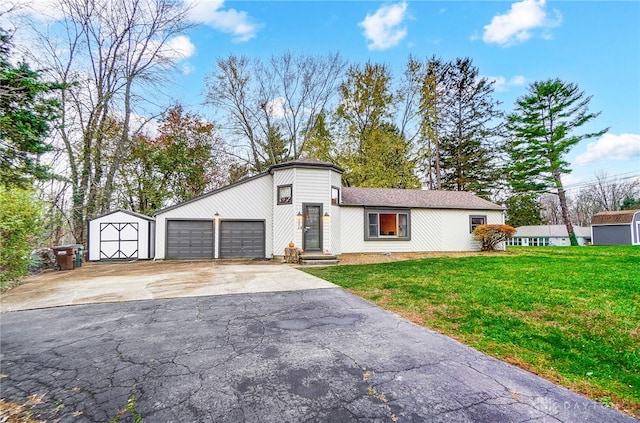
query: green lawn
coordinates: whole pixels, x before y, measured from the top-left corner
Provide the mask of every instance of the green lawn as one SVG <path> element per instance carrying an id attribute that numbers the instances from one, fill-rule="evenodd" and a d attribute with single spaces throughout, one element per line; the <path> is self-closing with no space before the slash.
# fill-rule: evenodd
<path id="1" fill-rule="evenodd" d="M 487 255 L 434 258 L 369 265 L 354 265 L 304 269 L 309 273 L 333 282 L 364 298 L 417 322 L 451 336 L 486 353 L 522 367 L 592 398 L 640 417 L 640 247 L 593 247 L 511 247 L 508 251 Z"/>

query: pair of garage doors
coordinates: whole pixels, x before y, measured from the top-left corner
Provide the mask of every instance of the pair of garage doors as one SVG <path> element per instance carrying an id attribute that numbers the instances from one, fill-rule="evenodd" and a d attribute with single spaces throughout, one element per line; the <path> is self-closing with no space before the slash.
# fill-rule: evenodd
<path id="1" fill-rule="evenodd" d="M 167 251 L 166 258 L 171 259 L 211 259 L 215 257 L 215 226 L 212 220 L 167 220 Z M 265 221 L 229 220 L 219 221 L 219 235 L 218 258 L 265 258 Z"/>

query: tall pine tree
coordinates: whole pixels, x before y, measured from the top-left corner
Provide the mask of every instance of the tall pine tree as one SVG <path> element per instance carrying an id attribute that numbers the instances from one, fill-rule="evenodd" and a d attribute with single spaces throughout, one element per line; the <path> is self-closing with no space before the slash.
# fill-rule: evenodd
<path id="1" fill-rule="evenodd" d="M 555 79 L 533 82 L 528 88 L 528 93 L 517 100 L 515 111 L 508 116 L 507 125 L 510 135 L 508 150 L 512 164 L 509 169 L 509 182 L 515 192 L 522 193 L 544 192 L 549 190 L 558 196 L 562 213 L 562 217 L 570 237 L 572 245 L 577 245 L 572 223 L 569 216 L 566 194 L 561 177 L 570 172 L 569 164 L 565 159 L 566 154 L 580 141 L 604 134 L 608 129 L 582 134 L 574 134 L 580 127 L 596 118 L 600 114 L 589 112 L 588 107 L 591 99 L 575 84 Z"/>
<path id="2" fill-rule="evenodd" d="M 442 127 L 439 138 L 440 161 L 442 188 L 451 190 L 466 191 L 488 198 L 498 179 L 499 174 L 495 165 L 497 136 L 501 128 L 500 118 L 502 114 L 498 109 L 499 102 L 493 99 L 493 85 L 488 79 L 480 77 L 478 68 L 473 65 L 470 58 L 458 58 L 448 67 L 446 75 L 446 106 L 441 111 Z"/>

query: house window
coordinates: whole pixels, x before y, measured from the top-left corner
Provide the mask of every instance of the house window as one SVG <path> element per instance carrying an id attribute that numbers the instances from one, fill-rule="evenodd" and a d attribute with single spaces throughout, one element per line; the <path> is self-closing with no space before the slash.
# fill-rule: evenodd
<path id="1" fill-rule="evenodd" d="M 292 204 L 292 185 L 281 185 L 283 186 L 278 186 L 277 190 L 278 200 L 277 198 L 277 203 L 278 205 L 285 204 Z"/>
<path id="2" fill-rule="evenodd" d="M 507 245 L 512 246 L 521 246 L 522 244 L 522 238 L 521 238 L 515 237 L 517 238 L 513 238 L 509 239 L 506 241 Z"/>
<path id="3" fill-rule="evenodd" d="M 478 226 L 486 224 L 488 218 L 484 215 L 471 215 L 469 220 L 470 224 L 470 232 L 474 232 L 472 231 Z"/>
<path id="4" fill-rule="evenodd" d="M 410 240 L 410 210 L 377 210 L 365 209 L 366 224 L 365 233 L 365 240 Z"/>
<path id="5" fill-rule="evenodd" d="M 331 204 L 334 205 L 338 205 L 339 203 L 339 195 L 340 191 L 338 187 L 332 186 L 331 189 Z"/>

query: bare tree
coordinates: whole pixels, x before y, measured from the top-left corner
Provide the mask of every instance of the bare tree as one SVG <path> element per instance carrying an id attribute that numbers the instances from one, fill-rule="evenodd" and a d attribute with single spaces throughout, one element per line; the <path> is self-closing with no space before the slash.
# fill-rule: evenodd
<path id="1" fill-rule="evenodd" d="M 595 179 L 593 183 L 583 188 L 576 194 L 572 211 L 572 216 L 577 224 L 587 226 L 591 224 L 591 218 L 597 213 L 603 211 L 611 211 L 620 210 L 626 198 L 634 198 L 640 195 L 640 180 L 636 178 L 619 179 L 614 177 L 612 178 L 603 172 L 595 173 Z"/>
<path id="2" fill-rule="evenodd" d="M 233 140 L 228 147 L 252 167 L 256 172 L 271 164 L 298 158 L 304 153 L 309 136 L 318 118 L 324 111 L 335 92 L 346 64 L 339 54 L 330 54 L 325 56 L 295 55 L 288 52 L 278 56 L 273 56 L 267 61 L 258 60 L 250 61 L 247 57 L 232 55 L 218 59 L 217 68 L 207 79 L 207 103 L 222 110 L 228 124 L 227 131 Z"/>
<path id="3" fill-rule="evenodd" d="M 562 212 L 559 199 L 557 195 L 547 193 L 540 196 L 540 204 L 542 208 L 542 215 L 544 220 L 547 224 L 554 225 L 565 224 L 562 216 Z"/>
<path id="4" fill-rule="evenodd" d="M 67 156 L 68 174 L 72 192 L 72 228 L 77 243 L 85 240 L 85 222 L 88 217 L 109 210 L 113 194 L 115 177 L 131 145 L 131 140 L 146 122 L 136 117 L 145 115 L 144 108 L 152 97 L 150 93 L 159 92 L 158 86 L 174 68 L 176 58 L 180 53 L 171 47 L 171 40 L 187 28 L 186 10 L 179 0 L 58 0 L 56 7 L 64 18 L 52 20 L 43 30 L 41 23 L 35 21 L 32 27 L 45 51 L 33 58 L 50 71 L 55 79 L 67 85 L 60 98 L 63 108 L 58 135 Z"/>

